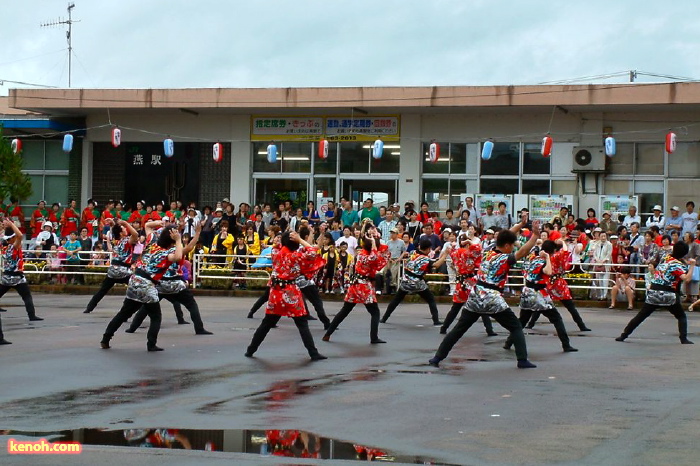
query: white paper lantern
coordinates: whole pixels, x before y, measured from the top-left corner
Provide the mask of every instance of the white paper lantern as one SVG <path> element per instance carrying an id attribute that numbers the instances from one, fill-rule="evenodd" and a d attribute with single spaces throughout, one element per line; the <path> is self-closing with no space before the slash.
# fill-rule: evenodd
<path id="1" fill-rule="evenodd" d="M 221 143 L 215 143 L 213 146 L 213 160 L 217 163 L 221 162 L 223 158 L 224 151 L 223 144 Z"/>
<path id="2" fill-rule="evenodd" d="M 121 130 L 116 127 L 112 129 L 112 144 L 114 148 L 118 148 L 121 143 Z"/>
<path id="3" fill-rule="evenodd" d="M 384 144 L 382 140 L 378 139 L 374 142 L 373 146 L 372 155 L 374 159 L 381 159 L 381 158 L 383 154 Z"/>
<path id="4" fill-rule="evenodd" d="M 548 135 L 542 139 L 541 154 L 541 155 L 545 157 L 549 157 L 552 153 L 553 139 Z"/>
<path id="5" fill-rule="evenodd" d="M 436 142 L 432 142 L 429 147 L 429 158 L 430 162 L 434 163 L 438 161 L 439 160 L 440 152 L 440 147 L 438 143 Z"/>
<path id="6" fill-rule="evenodd" d="M 617 154 L 616 153 L 616 141 L 614 137 L 610 136 L 608 136 L 605 140 L 605 150 L 606 156 L 611 157 L 612 157 Z"/>

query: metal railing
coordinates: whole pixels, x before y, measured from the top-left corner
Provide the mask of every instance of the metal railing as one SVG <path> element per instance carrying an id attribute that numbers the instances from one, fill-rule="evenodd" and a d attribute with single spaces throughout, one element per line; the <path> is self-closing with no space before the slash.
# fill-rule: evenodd
<path id="1" fill-rule="evenodd" d="M 219 279 L 233 281 L 269 280 L 272 267 L 270 256 L 250 255 L 194 254 L 192 262 L 193 289 L 201 285 L 203 279 L 215 280 Z M 254 275 L 248 274 L 253 271 L 258 273 Z"/>

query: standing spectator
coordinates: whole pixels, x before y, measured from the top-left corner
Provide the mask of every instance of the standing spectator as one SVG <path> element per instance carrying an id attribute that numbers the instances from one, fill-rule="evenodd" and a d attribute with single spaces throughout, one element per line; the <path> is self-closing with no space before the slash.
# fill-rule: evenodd
<path id="1" fill-rule="evenodd" d="M 695 242 L 695 239 L 692 233 L 686 232 L 683 236 L 683 240 L 689 247 L 689 252 L 683 257 L 686 263 L 691 259 L 697 260 L 700 259 L 700 243 Z M 690 281 L 685 283 L 686 302 L 691 303 L 695 302 L 698 298 L 700 281 L 695 279 L 696 277 L 691 277 Z"/>
<path id="2" fill-rule="evenodd" d="M 361 221 L 365 218 L 370 218 L 375 226 L 379 224 L 380 220 L 380 214 L 378 209 L 374 205 L 372 198 L 367 198 L 364 203 L 363 208 L 359 215 L 359 221 Z"/>
<path id="3" fill-rule="evenodd" d="M 410 220 L 407 224 L 407 230 L 413 243 L 417 243 L 419 237 L 421 233 L 423 225 L 418 219 L 418 212 L 412 211 L 408 214 Z"/>
<path id="4" fill-rule="evenodd" d="M 325 217 L 331 224 L 333 219 L 338 219 L 339 221 L 342 214 L 341 210 L 337 208 L 335 202 L 330 199 L 327 204 L 327 209 L 325 213 Z"/>
<path id="5" fill-rule="evenodd" d="M 211 244 L 213 237 L 214 233 L 213 229 L 214 229 L 213 221 L 214 217 L 211 206 L 206 205 L 203 210 L 202 215 L 200 222 L 202 226 L 200 234 L 200 241 L 202 245 L 208 248 Z"/>
<path id="6" fill-rule="evenodd" d="M 341 222 L 343 227 L 352 227 L 360 221 L 359 215 L 353 208 L 352 201 L 345 201 L 343 208 L 344 209 L 341 215 Z M 354 252 L 350 254 L 354 256 Z"/>
<path id="7" fill-rule="evenodd" d="M 89 265 L 91 257 L 90 251 L 92 251 L 93 244 L 92 242 L 92 238 L 88 235 L 88 231 L 87 227 L 82 227 L 80 231 L 79 242 L 80 242 L 81 252 L 80 257 L 81 261 L 80 263 L 83 268 Z"/>
<path id="8" fill-rule="evenodd" d="M 661 239 L 661 247 L 657 249 L 657 254 L 653 261 L 655 267 L 660 263 L 665 260 L 666 256 L 670 254 L 673 249 L 672 240 L 670 235 L 660 235 Z"/>
<path id="9" fill-rule="evenodd" d="M 474 225 L 478 225 L 481 215 L 479 211 L 474 204 L 474 200 L 472 196 L 468 196 L 465 200 L 465 205 L 460 204 L 460 209 L 458 215 L 460 218 L 463 211 L 469 212 L 469 218 Z"/>
<path id="10" fill-rule="evenodd" d="M 665 233 L 670 235 L 673 230 L 680 233 L 683 227 L 683 222 L 682 218 L 680 214 L 680 210 L 678 206 L 673 206 L 671 209 L 671 213 L 669 217 L 666 217 L 664 222 L 663 227 Z"/>
<path id="11" fill-rule="evenodd" d="M 344 226 L 343 229 L 343 236 L 335 242 L 337 248 L 339 248 L 341 242 L 345 242 L 347 246 L 347 253 L 355 257 L 355 253 L 358 242 L 356 238 L 353 234 L 353 230 L 351 226 Z"/>
<path id="12" fill-rule="evenodd" d="M 77 231 L 71 231 L 68 240 L 63 247 L 67 255 L 66 260 L 66 272 L 77 272 L 80 265 L 80 260 L 81 242 L 78 240 Z M 71 284 L 76 284 L 78 275 L 70 274 L 70 280 Z"/>
<path id="13" fill-rule="evenodd" d="M 377 227 L 377 228 L 381 234 L 381 239 L 386 245 L 390 239 L 390 234 L 391 230 L 395 229 L 397 222 L 393 218 L 393 213 L 387 210 L 385 220 L 381 221 Z"/>
<path id="14" fill-rule="evenodd" d="M 640 226 L 641 224 L 641 218 L 637 213 L 637 208 L 634 206 L 630 206 L 628 211 L 628 215 L 625 216 L 622 223 L 625 226 L 630 227 L 632 223 L 637 222 Z"/>
<path id="15" fill-rule="evenodd" d="M 194 237 L 199 221 L 197 217 L 197 212 L 195 208 L 189 207 L 187 213 L 187 217 L 184 221 L 184 225 L 183 236 L 186 235 L 190 238 Z"/>
<path id="16" fill-rule="evenodd" d="M 386 243 L 390 254 L 389 262 L 383 271 L 384 276 L 385 292 L 387 294 L 391 294 L 395 293 L 398 287 L 401 271 L 401 263 L 407 252 L 406 249 L 406 245 L 403 240 L 399 239 L 398 235 L 398 231 L 395 227 L 390 230 L 390 235 L 389 239 Z"/>
<path id="17" fill-rule="evenodd" d="M 301 225 L 301 221 L 304 219 L 303 212 L 301 208 L 297 208 L 295 212 L 295 216 L 291 217 L 289 224 L 289 227 L 291 231 L 296 231 L 298 232 Z"/>
<path id="18" fill-rule="evenodd" d="M 271 210 L 271 206 L 268 202 L 263 204 L 262 213 L 262 217 L 263 221 L 265 224 L 265 229 L 269 228 L 271 220 L 272 220 L 273 216 L 273 214 Z"/>
<path id="19" fill-rule="evenodd" d="M 495 218 L 495 226 L 496 226 L 504 230 L 506 229 L 510 229 L 512 222 L 511 215 L 506 211 L 507 206 L 505 202 L 501 201 L 498 205 L 498 212 Z"/>
<path id="20" fill-rule="evenodd" d="M 41 246 L 44 251 L 50 250 L 52 245 L 59 246 L 59 240 L 57 236 L 53 231 L 54 226 L 52 222 L 48 221 L 43 224 L 43 230 L 36 238 L 35 242 L 37 246 Z"/>
<path id="21" fill-rule="evenodd" d="M 643 238 L 644 243 L 637 247 L 638 262 L 635 263 L 644 265 L 648 265 L 653 263 L 657 255 L 659 246 L 654 242 L 654 233 L 651 231 L 646 231 Z"/>
<path id="22" fill-rule="evenodd" d="M 599 226 L 599 222 L 597 218 L 596 217 L 596 213 L 595 209 L 591 208 L 587 209 L 587 214 L 586 219 L 584 219 L 586 227 L 592 229 L 596 228 Z"/>
<path id="23" fill-rule="evenodd" d="M 279 228 L 280 232 L 285 232 L 287 229 L 288 225 L 288 221 L 282 216 L 282 212 L 280 210 L 276 210 L 273 214 L 273 218 L 271 222 L 271 226 L 276 226 Z"/>
<path id="24" fill-rule="evenodd" d="M 442 241 L 438 235 L 434 233 L 433 224 L 429 223 L 423 226 L 423 234 L 419 237 L 419 241 L 425 238 L 429 240 L 431 244 L 431 250 L 433 255 L 439 254 L 442 247 Z"/>
<path id="25" fill-rule="evenodd" d="M 568 226 L 568 225 L 571 221 L 569 218 L 569 212 L 567 207 L 561 207 L 559 213 L 554 216 L 551 220 L 550 223 L 554 223 L 558 218 L 559 220 L 563 226 Z"/>
<path id="26" fill-rule="evenodd" d="M 630 239 L 629 243 L 630 251 L 630 264 L 640 264 L 639 255 L 640 249 L 644 244 L 645 240 L 642 236 L 639 230 L 640 226 L 638 222 L 631 222 L 630 227 L 631 231 L 629 235 Z M 653 233 L 651 237 L 653 241 Z"/>
<path id="27" fill-rule="evenodd" d="M 41 232 L 43 228 L 44 223 L 49 220 L 49 212 L 46 208 L 46 204 L 44 200 L 40 200 L 37 205 L 37 209 L 35 209 L 30 219 L 30 226 L 32 233 L 32 239 L 36 238 Z"/>
<path id="28" fill-rule="evenodd" d="M 459 224 L 458 219 L 454 217 L 453 209 L 447 209 L 445 212 L 445 216 L 442 221 L 442 228 L 444 229 L 448 228 L 456 233 L 459 228 Z"/>
<path id="29" fill-rule="evenodd" d="M 589 253 L 592 253 L 592 261 L 594 273 L 593 286 L 591 293 L 591 299 L 605 300 L 607 295 L 607 288 L 609 285 L 610 265 L 612 261 L 612 244 L 608 241 L 606 232 L 600 232 L 598 239 L 592 246 L 592 252 L 589 248 Z"/>
<path id="30" fill-rule="evenodd" d="M 610 212 L 605 211 L 602 215 L 603 219 L 599 225 L 602 230 L 608 234 L 611 235 L 616 233 L 618 228 L 618 223 L 612 220 Z"/>
<path id="31" fill-rule="evenodd" d="M 418 212 L 418 219 L 421 223 L 426 224 L 430 218 L 431 216 L 429 210 L 429 204 L 426 202 L 422 202 L 420 206 L 420 212 Z"/>
<path id="32" fill-rule="evenodd" d="M 319 212 L 315 209 L 315 204 L 312 200 L 307 203 L 307 210 L 303 212 L 303 216 L 308 219 L 311 225 L 315 226 L 319 224 L 321 219 Z"/>
<path id="33" fill-rule="evenodd" d="M 487 231 L 485 230 L 491 229 L 496 226 L 496 216 L 493 212 L 493 205 L 489 204 L 486 207 L 486 213 L 480 217 L 480 221 L 482 230 Z"/>
<path id="34" fill-rule="evenodd" d="M 409 233 L 408 232 L 404 232 L 401 238 L 404 243 L 406 247 L 406 252 L 409 253 L 415 250 L 415 245 L 411 238 Z"/>
<path id="35" fill-rule="evenodd" d="M 660 205 L 655 205 L 652 209 L 654 214 L 647 219 L 646 223 L 646 227 L 649 228 L 655 226 L 662 230 L 665 224 L 665 219 L 662 213 L 662 209 Z"/>
<path id="36" fill-rule="evenodd" d="M 334 217 L 331 221 L 331 229 L 329 232 L 331 235 L 333 239 L 334 243 L 342 236 L 342 231 L 340 228 L 340 222 L 339 218 Z"/>
<path id="37" fill-rule="evenodd" d="M 18 227 L 21 232 L 22 236 L 25 234 L 25 220 L 23 211 L 19 204 L 19 199 L 14 197 L 10 197 L 11 204 L 7 207 L 6 211 L 6 215 L 13 224 Z"/>
<path id="38" fill-rule="evenodd" d="M 695 235 L 697 229 L 698 223 L 698 213 L 693 211 L 695 206 L 694 201 L 688 201 L 686 204 L 686 212 L 682 214 L 682 234 L 690 233 L 691 235 Z"/>

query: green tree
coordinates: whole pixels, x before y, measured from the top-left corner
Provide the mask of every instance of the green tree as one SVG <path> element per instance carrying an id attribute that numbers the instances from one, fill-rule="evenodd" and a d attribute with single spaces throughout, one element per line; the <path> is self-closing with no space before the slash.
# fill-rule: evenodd
<path id="1" fill-rule="evenodd" d="M 16 198 L 21 200 L 29 198 L 32 193 L 32 186 L 31 181 L 28 175 L 22 173 L 23 160 L 21 154 L 14 154 L 10 142 L 2 136 L 2 129 L 0 126 L 0 198 L 5 199 Z"/>

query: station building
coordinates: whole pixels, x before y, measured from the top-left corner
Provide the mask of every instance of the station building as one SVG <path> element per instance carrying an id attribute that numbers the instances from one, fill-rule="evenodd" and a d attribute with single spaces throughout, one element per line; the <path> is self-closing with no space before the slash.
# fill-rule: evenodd
<path id="1" fill-rule="evenodd" d="M 527 206 L 528 195 L 571 195 L 573 212 L 582 217 L 588 207 L 601 209 L 603 196 L 634 196 L 641 212 L 649 212 L 654 204 L 663 205 L 665 214 L 672 205 L 684 206 L 686 201 L 700 199 L 700 102 L 700 83 L 664 83 L 660 84 L 630 84 L 511 86 L 189 89 L 13 89 L 0 103 L 0 120 L 6 137 L 22 137 L 26 170 L 33 180 L 34 195 L 23 202 L 30 211 L 39 199 L 63 202 L 75 197 L 83 207 L 89 197 L 98 200 L 121 199 L 130 204 L 142 199 L 149 203 L 174 200 L 196 201 L 200 207 L 228 197 L 234 203 L 271 203 L 290 198 L 296 205 L 345 197 L 359 202 L 372 196 L 380 205 L 428 200 L 431 210 L 455 209 L 467 194 L 512 196 L 512 209 Z M 76 139 L 69 155 L 61 150 L 63 132 L 72 131 Z M 603 142 L 607 135 L 615 137 L 617 149 L 614 157 L 605 157 Z M 548 132 L 554 140 L 551 157 L 541 156 L 541 140 Z M 664 142 L 667 132 L 677 133 L 676 152 L 666 154 Z M 490 138 L 495 144 L 491 159 L 481 159 L 482 144 Z M 385 147 L 381 159 L 372 157 L 372 144 L 380 136 Z M 224 158 L 218 163 L 211 158 L 214 143 L 224 143 Z M 427 155 L 430 142 L 440 145 L 440 159 L 432 163 Z M 317 144 L 322 138 L 330 142 L 328 158 L 320 159 Z M 122 144 L 113 148 L 110 131 L 116 126 L 122 130 Z M 175 140 L 174 157 L 164 157 L 163 139 Z M 267 146 L 273 142 L 279 150 L 276 163 L 267 162 Z M 591 155 L 581 158 L 581 148 Z"/>

